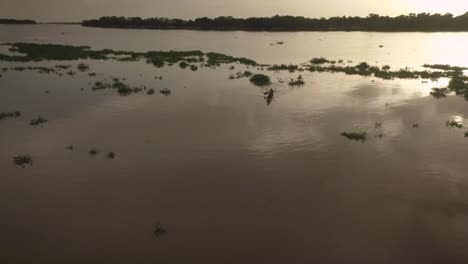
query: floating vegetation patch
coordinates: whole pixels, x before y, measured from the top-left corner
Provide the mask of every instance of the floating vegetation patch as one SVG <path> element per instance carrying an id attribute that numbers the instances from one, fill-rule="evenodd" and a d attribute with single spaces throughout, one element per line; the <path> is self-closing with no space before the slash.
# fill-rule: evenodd
<path id="1" fill-rule="evenodd" d="M 112 78 L 112 82 L 111 83 L 101 82 L 102 81 L 95 82 L 91 89 L 94 91 L 99 90 L 108 89 L 112 89 L 116 90 L 119 95 L 122 96 L 127 96 L 133 93 L 138 93 L 143 91 L 145 89 L 142 87 L 132 87 L 125 83 L 119 78 Z"/>
<path id="2" fill-rule="evenodd" d="M 205 55 L 208 57 L 208 61 L 207 61 L 209 65 L 214 65 L 218 66 L 222 64 L 239 63 L 245 65 L 249 65 L 254 66 L 258 64 L 253 60 L 245 58 L 239 58 L 226 55 L 218 53 L 210 52 Z"/>
<path id="3" fill-rule="evenodd" d="M 153 89 L 148 89 L 147 91 L 147 95 L 151 95 L 155 94 L 155 90 Z"/>
<path id="4" fill-rule="evenodd" d="M 236 75 L 230 75 L 229 79 L 236 79 L 247 78 L 253 76 L 253 73 L 249 71 L 246 71 L 242 72 L 237 72 Z"/>
<path id="5" fill-rule="evenodd" d="M 17 111 L 13 112 L 1 112 L 0 115 L 0 120 L 2 120 L 8 118 L 17 118 L 21 116 L 21 112 Z"/>
<path id="6" fill-rule="evenodd" d="M 74 149 L 74 146 L 72 145 L 68 145 L 70 146 L 66 146 L 65 149 L 71 151 L 75 150 Z"/>
<path id="7" fill-rule="evenodd" d="M 314 58 L 310 60 L 312 61 L 309 61 L 313 64 L 322 64 L 329 63 L 330 61 L 322 57 L 318 58 Z"/>
<path id="8" fill-rule="evenodd" d="M 94 156 L 98 155 L 100 152 L 101 151 L 97 148 L 93 148 L 89 150 L 88 153 L 89 155 Z"/>
<path id="9" fill-rule="evenodd" d="M 159 223 L 154 226 L 153 235 L 157 238 L 158 238 L 165 235 L 167 232 L 165 228 L 160 224 Z"/>
<path id="10" fill-rule="evenodd" d="M 171 94 L 171 90 L 167 88 L 163 88 L 165 89 L 160 90 L 160 94 L 162 94 L 166 96 L 170 95 Z"/>
<path id="11" fill-rule="evenodd" d="M 77 69 L 82 72 L 89 70 L 90 66 L 89 68 L 89 65 L 82 63 L 81 63 L 77 65 Z"/>
<path id="12" fill-rule="evenodd" d="M 270 71 L 284 71 L 286 70 L 292 73 L 299 70 L 302 71 L 302 69 L 300 69 L 298 65 L 288 64 L 290 65 L 282 64 L 280 65 L 273 65 L 267 68 Z"/>
<path id="13" fill-rule="evenodd" d="M 414 128 L 419 128 L 420 127 L 419 123 L 413 123 L 412 126 Z"/>
<path id="14" fill-rule="evenodd" d="M 97 74 L 93 72 L 91 73 L 89 73 L 88 76 L 93 77 L 95 77 Z"/>
<path id="15" fill-rule="evenodd" d="M 258 65 L 255 61 L 245 58 L 240 58 L 212 52 L 206 54 L 198 50 L 190 51 L 155 51 L 143 52 L 121 51 L 116 51 L 108 49 L 100 50 L 93 50 L 88 46 L 75 46 L 52 44 L 22 43 L 8 43 L 0 45 L 11 46 L 9 47 L 22 55 L 12 55 L 0 54 L 0 61 L 21 62 L 40 61 L 45 60 L 68 61 L 89 59 L 98 60 L 136 61 L 142 59 L 146 59 L 147 63 L 152 64 L 157 67 L 162 67 L 166 64 L 174 64 L 184 61 L 190 63 L 200 63 L 208 59 L 208 65 L 217 65 L 233 63 L 238 63 L 246 65 Z"/>
<path id="16" fill-rule="evenodd" d="M 302 76 L 303 75 L 300 75 L 296 78 L 298 79 L 291 79 L 288 84 L 290 86 L 301 86 L 305 85 L 305 82 Z"/>
<path id="17" fill-rule="evenodd" d="M 380 121 L 377 121 L 375 124 L 375 128 L 377 129 L 381 129 L 383 125 L 384 124 Z"/>
<path id="18" fill-rule="evenodd" d="M 468 136 L 468 132 L 467 130 L 464 134 L 464 137 L 467 138 Z"/>
<path id="19" fill-rule="evenodd" d="M 446 121 L 446 126 L 449 128 L 459 128 L 459 129 L 463 128 L 463 126 L 462 122 L 458 121 L 454 119 L 451 119 Z"/>
<path id="20" fill-rule="evenodd" d="M 106 155 L 107 158 L 110 159 L 115 159 L 116 155 L 114 152 L 108 152 Z"/>
<path id="21" fill-rule="evenodd" d="M 31 126 L 36 126 L 41 125 L 48 122 L 48 120 L 40 116 L 39 116 L 36 118 L 31 120 L 30 123 Z"/>
<path id="22" fill-rule="evenodd" d="M 431 90 L 430 95 L 437 99 L 445 98 L 451 92 L 450 89 L 446 88 L 432 88 L 432 92 Z"/>
<path id="23" fill-rule="evenodd" d="M 198 66 L 194 65 L 190 65 L 190 69 L 193 71 L 197 71 L 198 70 Z"/>
<path id="24" fill-rule="evenodd" d="M 29 165 L 30 166 L 32 166 L 33 161 L 31 156 L 29 155 L 19 155 L 14 157 L 13 158 L 13 163 L 17 166 L 24 168 Z"/>
<path id="25" fill-rule="evenodd" d="M 447 64 L 424 64 L 423 67 L 426 68 L 441 70 L 448 71 L 460 71 L 467 70 L 468 68 L 456 66 L 452 66 Z"/>
<path id="26" fill-rule="evenodd" d="M 267 86 L 271 84 L 271 80 L 269 76 L 262 74 L 255 74 L 249 79 L 251 83 L 257 86 Z"/>
<path id="27" fill-rule="evenodd" d="M 363 142 L 367 140 L 368 134 L 365 132 L 342 132 L 341 134 L 342 136 L 348 138 L 346 139 L 357 141 L 361 141 Z"/>
<path id="28" fill-rule="evenodd" d="M 190 66 L 187 62 L 183 61 L 179 63 L 179 67 L 183 69 L 185 69 Z"/>

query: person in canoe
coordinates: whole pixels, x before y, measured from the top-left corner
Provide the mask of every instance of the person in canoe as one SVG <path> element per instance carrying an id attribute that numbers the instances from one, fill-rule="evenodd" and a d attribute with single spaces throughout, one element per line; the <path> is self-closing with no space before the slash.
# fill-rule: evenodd
<path id="1" fill-rule="evenodd" d="M 266 95 L 265 99 L 267 100 L 267 106 L 269 106 L 269 105 L 272 101 L 274 96 L 274 92 L 273 89 L 270 89 L 270 91 L 264 93 L 264 95 Z"/>

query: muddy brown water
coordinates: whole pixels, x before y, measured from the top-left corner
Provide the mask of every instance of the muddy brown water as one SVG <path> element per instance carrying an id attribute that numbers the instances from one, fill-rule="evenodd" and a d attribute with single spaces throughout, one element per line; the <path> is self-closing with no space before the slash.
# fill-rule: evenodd
<path id="1" fill-rule="evenodd" d="M 157 69 L 142 62 L 86 61 L 97 76 L 80 73 L 74 77 L 10 71 L 0 78 L 0 111 L 22 111 L 21 118 L 0 120 L 0 263 L 26 263 L 466 263 L 468 259 L 468 190 L 466 154 L 468 141 L 464 136 L 465 129 L 448 129 L 444 122 L 453 118 L 467 124 L 468 104 L 463 98 L 452 96 L 438 101 L 429 96 L 431 88 L 445 85 L 447 80 L 427 83 L 396 80 L 388 81 L 341 74 L 302 73 L 306 86 L 293 88 L 277 82 L 277 77 L 286 81 L 300 74 L 267 72 L 274 80 L 275 98 L 268 107 L 263 97 L 265 89 L 254 87 L 246 79 L 228 80 L 228 76 L 244 68 L 201 69 L 196 72 L 172 67 Z M 400 65 L 418 65 L 435 62 L 462 65 L 467 56 L 455 56 L 456 44 L 468 42 L 468 33 L 427 34 L 419 33 L 275 33 L 209 32 L 88 29 L 75 26 L 40 25 L 0 27 L 0 41 L 51 42 L 130 50 L 171 49 L 203 49 L 252 58 L 262 62 L 303 62 L 318 56 Z M 121 97 L 111 90 L 92 92 L 88 83 L 111 77 L 125 77 L 128 83 L 156 89 L 171 88 L 171 96 L 138 94 Z M 29 153 L 34 159 L 33 166 L 23 169 L 13 166 L 12 156 Z M 344 131 L 367 131 L 368 139 L 365 143 L 350 141 L 339 134 Z M 41 127 L 31 127 L 28 122 L 39 114 L 50 120 Z M 167 230 L 163 236 L 153 237 L 154 226 L 158 223 Z M 103 152 L 94 158 L 87 153 L 94 146 Z M 105 152 L 116 152 L 116 160 L 105 159 Z M 284 40 L 286 45 L 270 47 L 275 41 Z M 36 65 L 78 64 L 49 62 Z M 379 42 L 384 44 L 385 53 L 380 53 Z M 377 121 L 382 122 L 382 129 L 374 128 Z M 67 151 L 65 147 L 72 144 L 75 150 Z M 3 68 L 17 64 L 0 63 Z M 111 41 L 114 36 L 123 41 Z"/>

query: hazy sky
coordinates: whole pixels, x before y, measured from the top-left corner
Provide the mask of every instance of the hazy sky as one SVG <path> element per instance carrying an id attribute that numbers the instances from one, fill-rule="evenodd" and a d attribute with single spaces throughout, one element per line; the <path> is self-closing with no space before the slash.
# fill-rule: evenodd
<path id="1" fill-rule="evenodd" d="M 191 18 L 203 16 L 233 16 L 238 17 L 261 16 L 269 16 L 277 14 L 299 15 L 310 17 L 324 17 L 348 15 L 365 16 L 370 13 L 377 13 L 391 16 L 416 12 L 445 13 L 449 12 L 458 15 L 468 11 L 468 0 L 329 0 L 0 0 L 0 18 L 29 18 L 41 21 L 79 21 L 84 19 L 110 15 L 152 17 L 161 16 L 177 18 Z"/>

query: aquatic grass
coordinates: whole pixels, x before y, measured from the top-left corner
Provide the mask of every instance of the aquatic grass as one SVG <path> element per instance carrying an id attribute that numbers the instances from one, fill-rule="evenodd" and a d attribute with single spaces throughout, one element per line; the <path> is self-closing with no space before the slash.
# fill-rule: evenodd
<path id="1" fill-rule="evenodd" d="M 150 89 L 147 91 L 147 95 L 151 95 L 155 94 L 155 90 L 154 89 Z"/>
<path id="2" fill-rule="evenodd" d="M 377 129 L 381 129 L 383 125 L 384 124 L 380 121 L 377 121 L 375 124 L 375 128 Z"/>
<path id="3" fill-rule="evenodd" d="M 110 159 L 115 159 L 116 155 L 114 152 L 108 152 L 106 155 L 107 158 Z"/>
<path id="4" fill-rule="evenodd" d="M 269 76 L 262 74 L 255 74 L 249 79 L 251 83 L 257 86 L 268 86 L 271 84 L 271 80 Z"/>
<path id="5" fill-rule="evenodd" d="M 452 119 L 446 121 L 446 126 L 449 128 L 459 128 L 459 129 L 463 128 L 463 124 L 460 122 L 456 120 Z"/>
<path id="6" fill-rule="evenodd" d="M 2 120 L 8 118 L 17 118 L 21 116 L 21 112 L 20 111 L 17 111 L 13 112 L 1 112 L 0 115 L 0 120 Z"/>
<path id="7" fill-rule="evenodd" d="M 346 139 L 357 141 L 361 141 L 363 142 L 367 140 L 368 134 L 365 132 L 342 132 L 341 134 L 342 136 L 348 138 Z"/>
<path id="8" fill-rule="evenodd" d="M 48 122 L 48 120 L 40 116 L 39 116 L 36 118 L 31 120 L 30 123 L 31 126 L 36 126 L 41 125 L 47 122 Z"/>
<path id="9" fill-rule="evenodd" d="M 467 130 L 464 134 L 464 137 L 467 138 L 468 136 L 468 132 Z"/>
<path id="10" fill-rule="evenodd" d="M 13 158 L 13 163 L 17 166 L 24 168 L 28 165 L 31 166 L 32 166 L 33 161 L 31 156 L 29 155 L 19 155 L 14 157 Z"/>

